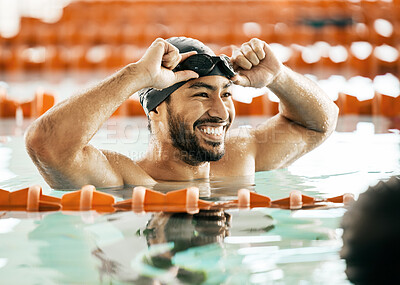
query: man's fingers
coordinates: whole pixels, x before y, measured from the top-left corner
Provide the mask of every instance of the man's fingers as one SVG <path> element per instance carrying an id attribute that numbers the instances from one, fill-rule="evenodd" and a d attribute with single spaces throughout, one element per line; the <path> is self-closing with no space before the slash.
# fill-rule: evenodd
<path id="1" fill-rule="evenodd" d="M 197 51 L 192 51 L 184 53 L 181 54 L 181 58 L 180 62 L 184 61 L 184 60 L 193 55 L 197 54 Z"/>
<path id="2" fill-rule="evenodd" d="M 142 58 L 145 59 L 154 59 L 160 62 L 161 63 L 163 56 L 165 52 L 165 47 L 164 40 L 160 38 L 157 38 L 150 46 L 147 50 Z"/>
<path id="3" fill-rule="evenodd" d="M 256 53 L 253 50 L 251 46 L 247 43 L 243 45 L 242 44 L 241 51 L 242 53 L 250 63 L 254 66 L 258 65 L 260 61 L 259 60 Z"/>
<path id="4" fill-rule="evenodd" d="M 234 64 L 243 69 L 249 70 L 252 66 L 252 64 L 242 53 L 240 49 L 238 49 L 233 52 L 232 60 Z"/>
<path id="5" fill-rule="evenodd" d="M 264 46 L 265 46 L 264 42 L 263 42 L 258 39 L 252 39 L 249 43 L 253 51 L 255 52 L 257 56 L 260 61 L 264 59 L 266 55 L 265 51 L 264 50 Z"/>
<path id="6" fill-rule="evenodd" d="M 245 76 L 241 76 L 243 75 L 236 74 L 235 76 L 230 79 L 235 83 L 235 84 L 243 86 L 250 86 L 250 82 L 248 78 Z"/>
<path id="7" fill-rule="evenodd" d="M 192 79 L 198 78 L 199 76 L 196 72 L 188 70 L 183 70 L 185 71 L 179 71 L 174 73 L 175 77 L 175 83 L 183 81 L 186 81 Z"/>
<path id="8" fill-rule="evenodd" d="M 162 65 L 167 68 L 172 70 L 173 69 L 181 62 L 188 58 L 189 57 L 198 53 L 195 51 L 190 51 L 192 52 L 182 53 L 184 54 L 179 54 L 179 52 L 171 52 L 163 56 Z"/>
<path id="9" fill-rule="evenodd" d="M 260 62 L 260 61 L 264 59 L 266 55 L 267 49 L 265 49 L 266 44 L 262 41 L 257 39 L 253 39 L 248 42 L 243 44 L 240 48 L 233 51 L 232 60 L 234 64 L 243 69 L 248 70 L 252 68 L 253 66 L 257 66 Z"/>
<path id="10" fill-rule="evenodd" d="M 167 46 L 166 45 L 165 53 L 163 56 L 162 61 L 162 65 L 167 68 L 172 69 L 176 67 L 176 65 L 178 65 L 181 60 L 181 54 L 180 56 L 179 51 L 177 48 L 166 42 Z"/>
<path id="11" fill-rule="evenodd" d="M 178 65 L 181 59 L 181 56 L 178 54 L 180 53 L 172 53 L 164 55 L 162 61 L 162 65 L 167 68 L 172 70 L 173 69 Z"/>

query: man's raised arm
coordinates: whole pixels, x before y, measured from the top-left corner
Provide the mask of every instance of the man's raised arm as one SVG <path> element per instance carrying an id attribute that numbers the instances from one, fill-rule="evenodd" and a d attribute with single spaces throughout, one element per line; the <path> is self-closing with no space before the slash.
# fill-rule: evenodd
<path id="1" fill-rule="evenodd" d="M 254 39 L 242 45 L 240 49 L 235 50 L 232 60 L 238 72 L 237 76 L 233 78 L 234 82 L 243 86 L 262 87 L 266 86 L 280 98 L 280 110 L 279 114 L 268 120 L 260 126 L 251 131 L 249 139 L 247 139 L 250 155 L 254 157 L 256 171 L 268 170 L 287 166 L 302 155 L 314 148 L 325 140 L 335 130 L 338 113 L 338 108 L 317 84 L 283 65 L 276 57 L 269 46 L 263 41 Z"/>
<path id="2" fill-rule="evenodd" d="M 124 101 L 137 91 L 145 87 L 164 88 L 178 82 L 198 77 L 197 73 L 190 71 L 182 71 L 174 73 L 172 69 L 181 61 L 194 53 L 180 55 L 177 49 L 162 39 L 156 39 L 139 62 L 128 65 L 90 89 L 74 96 L 58 104 L 34 122 L 27 131 L 25 139 L 28 152 L 41 173 L 52 188 L 78 188 L 85 184 L 93 184 L 98 187 L 120 186 L 124 184 L 124 180 L 118 168 L 119 161 L 115 161 L 115 156 L 124 161 L 128 159 L 109 152 L 103 152 L 90 145 L 89 141 L 102 125 Z"/>

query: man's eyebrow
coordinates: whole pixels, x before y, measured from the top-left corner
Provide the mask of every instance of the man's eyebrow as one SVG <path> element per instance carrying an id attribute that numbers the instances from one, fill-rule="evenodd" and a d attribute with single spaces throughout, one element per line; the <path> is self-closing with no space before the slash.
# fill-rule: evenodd
<path id="1" fill-rule="evenodd" d="M 192 84 L 187 88 L 197 89 L 201 88 L 205 88 L 210 90 L 215 91 L 217 90 L 217 87 L 207 84 L 203 82 L 196 82 Z M 231 86 L 233 83 L 234 82 L 230 81 L 222 87 L 225 89 Z"/>
<path id="2" fill-rule="evenodd" d="M 203 82 L 198 82 L 191 84 L 188 88 L 198 89 L 200 88 L 204 88 L 214 91 L 217 89 L 215 86 L 210 85 Z"/>

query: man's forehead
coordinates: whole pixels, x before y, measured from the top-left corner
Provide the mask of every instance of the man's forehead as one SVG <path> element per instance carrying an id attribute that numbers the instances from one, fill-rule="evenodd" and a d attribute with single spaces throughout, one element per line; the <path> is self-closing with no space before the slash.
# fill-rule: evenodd
<path id="1" fill-rule="evenodd" d="M 225 77 L 221 76 L 204 76 L 206 77 L 202 77 L 195 79 L 191 80 L 184 85 L 183 84 L 182 89 L 188 90 L 193 89 L 199 89 L 203 88 L 212 90 L 214 91 L 220 89 L 225 89 L 233 85 L 233 82 Z"/>

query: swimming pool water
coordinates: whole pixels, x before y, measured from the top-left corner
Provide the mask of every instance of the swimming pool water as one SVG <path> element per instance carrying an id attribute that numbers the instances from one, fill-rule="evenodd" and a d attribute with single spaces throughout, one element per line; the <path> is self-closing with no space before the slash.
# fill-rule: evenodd
<path id="1" fill-rule="evenodd" d="M 136 214 L 132 212 L 122 212 L 101 215 L 93 211 L 87 212 L 26 213 L 22 212 L 0 212 L 0 284 L 154 284 L 156 279 L 163 284 L 205 283 L 210 284 L 348 284 L 344 271 L 345 263 L 338 255 L 342 244 L 340 220 L 346 209 L 340 208 L 292 211 L 266 208 L 257 208 L 250 210 L 234 210 L 202 212 L 196 215 L 157 213 Z M 275 199 L 287 196 L 291 190 L 300 190 L 304 193 L 316 197 L 328 197 L 350 192 L 357 196 L 378 181 L 400 174 L 400 139 L 398 130 L 388 130 L 388 120 L 368 117 L 341 117 L 337 130 L 325 143 L 286 169 L 256 173 L 255 177 L 222 178 L 217 180 L 174 183 L 157 186 L 159 190 L 179 189 L 191 184 L 200 185 L 202 198 L 216 200 L 229 199 L 236 195 L 237 190 L 244 186 Z M 22 134 L 29 121 L 18 128 L 12 120 L 1 120 L 0 125 L 0 188 L 13 191 L 34 184 L 41 184 L 45 194 L 61 197 L 65 192 L 51 190 L 41 177 L 25 152 Z M 147 145 L 148 137 L 145 119 L 115 119 L 108 122 L 91 141 L 95 146 L 119 151 L 133 158 L 143 155 Z M 120 200 L 129 198 L 132 189 L 105 189 Z M 235 124 L 257 126 L 261 118 L 242 118 Z"/>

